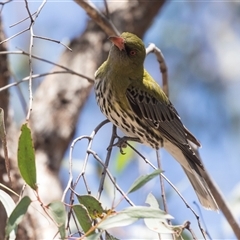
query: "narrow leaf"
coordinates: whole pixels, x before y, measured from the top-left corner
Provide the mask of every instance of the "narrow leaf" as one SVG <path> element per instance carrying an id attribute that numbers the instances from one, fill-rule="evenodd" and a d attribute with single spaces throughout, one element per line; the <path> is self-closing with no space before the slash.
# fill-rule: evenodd
<path id="1" fill-rule="evenodd" d="M 98 228 L 105 230 L 108 229 L 112 228 L 117 227 L 127 226 L 133 223 L 138 220 L 137 218 L 133 218 L 129 216 L 129 215 L 125 213 L 120 212 L 113 215 L 112 215 L 103 220 L 99 223 Z"/>
<path id="2" fill-rule="evenodd" d="M 27 196 L 26 196 L 22 198 L 13 211 L 8 219 L 5 231 L 6 235 L 7 238 L 11 232 L 12 231 L 13 231 L 22 220 L 31 202 L 31 199 Z"/>
<path id="3" fill-rule="evenodd" d="M 66 235 L 65 229 L 66 213 L 65 208 L 63 203 L 59 201 L 55 201 L 51 203 L 48 206 L 51 215 L 55 221 L 58 225 L 59 232 L 61 237 L 61 239 L 65 239 Z"/>
<path id="4" fill-rule="evenodd" d="M 36 172 L 35 157 L 35 153 L 31 136 L 31 132 L 27 125 L 27 123 L 23 124 L 21 130 L 21 134 L 19 138 L 18 149 L 18 165 L 20 172 L 22 176 L 25 181 L 32 189 L 37 190 L 36 179 Z"/>
<path id="5" fill-rule="evenodd" d="M 124 213 L 131 217 L 140 219 L 141 218 L 150 218 L 167 219 L 171 219 L 173 218 L 171 215 L 167 214 L 163 211 L 157 208 L 148 207 L 144 206 L 136 206 L 132 207 L 129 207 L 123 210 L 121 213 Z"/>
<path id="6" fill-rule="evenodd" d="M 16 205 L 14 201 L 13 200 L 10 195 L 9 195 L 5 192 L 1 190 L 0 191 L 0 201 L 4 207 L 6 211 L 8 219 L 9 217 Z M 10 236 L 9 234 L 9 239 L 14 240 L 12 239 L 16 239 L 16 235 L 15 231 L 11 231 Z"/>
<path id="7" fill-rule="evenodd" d="M 152 193 L 149 193 L 145 202 L 146 203 L 150 205 L 150 207 L 160 208 L 159 207 L 159 205 L 157 200 Z"/>
<path id="8" fill-rule="evenodd" d="M 87 233 L 90 229 L 92 226 L 92 221 L 90 217 L 86 207 L 84 205 L 80 204 L 78 205 L 73 205 L 73 207 L 72 207 L 79 223 L 81 226 L 84 232 Z"/>
<path id="9" fill-rule="evenodd" d="M 158 233 L 165 234 L 169 234 L 175 232 L 171 229 L 173 228 L 168 224 L 166 220 L 164 221 L 163 219 L 159 220 L 161 219 L 156 219 L 146 218 L 145 220 L 144 218 L 145 225 L 151 230 Z"/>
<path id="10" fill-rule="evenodd" d="M 163 218 L 159 219 L 153 218 L 144 218 L 145 225 L 151 230 L 158 233 L 164 234 L 173 233 L 172 227 L 168 224 L 167 220 Z M 157 200 L 152 193 L 149 193 L 145 202 L 149 204 L 151 208 L 154 208 L 159 209 L 159 205 L 157 201 Z"/>
<path id="11" fill-rule="evenodd" d="M 141 176 L 133 183 L 128 192 L 130 193 L 135 191 L 142 187 L 144 185 L 155 177 L 159 175 L 162 171 L 159 169 L 157 170 L 156 170 L 150 174 L 142 176 Z"/>
<path id="12" fill-rule="evenodd" d="M 86 207 L 88 212 L 92 219 L 97 219 L 95 218 L 101 217 L 104 211 L 100 202 L 94 197 L 90 195 L 77 195 L 77 197 L 80 203 Z"/>

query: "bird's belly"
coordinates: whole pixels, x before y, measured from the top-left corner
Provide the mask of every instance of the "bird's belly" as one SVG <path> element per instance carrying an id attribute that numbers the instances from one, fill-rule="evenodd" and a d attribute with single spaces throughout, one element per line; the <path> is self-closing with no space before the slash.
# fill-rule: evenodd
<path id="1" fill-rule="evenodd" d="M 162 139 L 157 130 L 145 123 L 145 121 L 131 111 L 131 109 L 128 111 L 122 107 L 122 103 L 119 99 L 115 99 L 111 91 L 105 86 L 105 82 L 103 81 L 99 82 L 95 85 L 96 93 L 96 99 L 99 106 L 103 114 L 117 127 L 127 136 L 130 137 L 139 138 L 140 142 L 153 148 L 160 148 L 162 144 Z"/>

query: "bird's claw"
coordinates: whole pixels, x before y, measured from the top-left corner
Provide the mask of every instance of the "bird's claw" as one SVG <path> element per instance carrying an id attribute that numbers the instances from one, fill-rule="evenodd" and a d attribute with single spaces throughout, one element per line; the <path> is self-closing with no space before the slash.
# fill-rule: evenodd
<path id="1" fill-rule="evenodd" d="M 126 148 L 127 146 L 126 140 L 127 141 L 125 138 L 126 137 L 119 138 L 121 137 L 117 137 L 118 139 L 118 141 L 107 148 L 107 150 L 111 149 L 112 147 L 116 146 L 120 148 L 120 153 L 124 155 L 125 154 L 123 150 L 123 148 Z"/>
<path id="2" fill-rule="evenodd" d="M 127 145 L 127 141 L 134 141 L 139 142 L 141 141 L 137 138 L 129 137 L 123 136 L 125 137 L 117 137 L 118 139 L 118 141 L 112 145 L 107 148 L 107 150 L 108 150 L 115 146 L 119 147 L 120 151 L 120 153 L 124 155 L 125 154 L 123 149 L 126 148 L 127 148 L 128 144 Z"/>

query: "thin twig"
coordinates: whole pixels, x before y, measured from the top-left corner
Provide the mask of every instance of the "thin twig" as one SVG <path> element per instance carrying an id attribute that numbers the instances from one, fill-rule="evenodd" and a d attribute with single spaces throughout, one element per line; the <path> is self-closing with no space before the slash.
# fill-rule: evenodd
<path id="1" fill-rule="evenodd" d="M 35 35 L 32 37 L 40 39 L 54 42 L 60 44 L 69 50 L 72 51 L 72 49 L 63 43 L 61 41 L 49 38 L 41 36 Z"/>
<path id="2" fill-rule="evenodd" d="M 19 32 L 4 40 L 0 42 L 0 45 L 16 37 L 29 30 L 29 27 Z"/>
<path id="3" fill-rule="evenodd" d="M 28 1 L 27 0 L 23 0 L 25 1 L 25 5 L 31 21 L 29 28 L 30 30 L 30 36 L 29 53 L 29 65 L 30 69 L 29 80 L 29 105 L 28 112 L 26 117 L 26 121 L 28 121 L 30 119 L 30 115 L 32 110 L 33 99 L 32 86 L 32 76 L 33 72 L 32 63 L 32 57 L 33 39 L 33 27 L 34 21 L 30 12 L 28 5 Z"/>
<path id="4" fill-rule="evenodd" d="M 119 35 L 119 33 L 118 31 L 109 19 L 107 19 L 91 2 L 91 5 L 88 1 L 82 0 L 75 0 L 76 3 L 83 8 L 86 12 L 103 30 L 106 34 L 110 36 L 113 35 Z"/>
<path id="5" fill-rule="evenodd" d="M 165 191 L 163 178 L 161 174 L 159 175 L 160 179 L 161 193 L 162 194 L 163 206 L 166 213 L 168 213 L 168 211 L 166 197 Z M 161 169 L 162 170 L 161 162 L 160 157 L 159 151 L 157 149 L 156 151 L 156 155 L 157 159 L 158 169 Z M 169 219 L 168 221 L 170 221 Z"/>
<path id="6" fill-rule="evenodd" d="M 112 151 L 112 147 L 108 148 L 107 154 L 105 162 L 105 165 L 103 170 L 102 175 L 99 186 L 98 190 L 98 194 L 97 198 L 100 199 L 102 191 L 103 191 L 103 187 L 106 175 L 106 170 L 108 167 Z M 110 141 L 109 146 L 112 146 L 114 143 L 114 141 L 116 137 L 116 127 L 114 124 L 112 130 L 112 135 Z"/>
<path id="7" fill-rule="evenodd" d="M 183 226 L 183 227 L 189 231 L 191 233 L 192 237 L 193 240 L 197 240 L 197 238 L 192 229 L 190 228 L 190 224 L 192 224 L 188 221 L 186 221 Z"/>
<path id="8" fill-rule="evenodd" d="M 153 52 L 156 56 L 160 66 L 160 70 L 162 75 L 162 80 L 163 90 L 166 95 L 169 96 L 168 78 L 167 71 L 167 66 L 163 55 L 160 49 L 155 46 L 156 45 L 152 43 L 147 47 L 146 52 L 146 54 L 150 54 L 148 53 Z"/>
<path id="9" fill-rule="evenodd" d="M 134 206 L 134 204 L 128 197 L 124 191 L 119 187 L 114 178 L 109 171 L 108 168 L 105 168 L 105 164 L 103 162 L 96 153 L 92 150 L 88 150 L 94 157 L 102 166 L 103 167 L 104 167 L 107 174 L 109 178 L 115 187 L 118 191 L 129 204 L 129 205 Z"/>
<path id="10" fill-rule="evenodd" d="M 27 20 L 28 18 L 29 20 L 29 16 L 27 16 L 27 17 L 9 26 L 9 28 L 11 28 Z M 37 12 L 38 11 L 34 12 L 33 14 L 30 15 L 34 16 Z"/>
<path id="11" fill-rule="evenodd" d="M 54 72 L 49 72 L 40 74 L 36 74 L 32 75 L 32 78 L 33 80 L 38 78 L 50 75 L 57 74 L 72 74 L 74 73 L 72 73 L 68 71 L 52 71 Z M 3 86 L 5 87 L 0 88 L 0 92 L 1 92 L 10 88 L 11 87 L 19 85 L 19 84 L 24 82 L 29 81 L 29 77 L 30 76 L 26 77 L 18 81 L 16 81 L 7 85 Z M 75 73 L 73 74 L 80 76 L 80 77 L 84 77 L 81 74 Z"/>
<path id="12" fill-rule="evenodd" d="M 110 14 L 107 1 L 108 0 L 104 0 L 104 4 L 106 13 L 106 16 L 109 20 L 110 18 Z"/>

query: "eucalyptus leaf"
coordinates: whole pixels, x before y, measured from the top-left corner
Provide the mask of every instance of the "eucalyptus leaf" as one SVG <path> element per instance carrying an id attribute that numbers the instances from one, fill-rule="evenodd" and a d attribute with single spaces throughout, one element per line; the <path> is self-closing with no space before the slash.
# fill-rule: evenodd
<path id="1" fill-rule="evenodd" d="M 10 236 L 9 235 L 17 226 L 22 220 L 27 211 L 28 208 L 31 202 L 31 200 L 28 196 L 24 196 L 16 206 L 12 212 L 9 218 L 8 218 L 6 227 L 5 232 L 6 237 Z"/>
<path id="2" fill-rule="evenodd" d="M 162 172 L 160 169 L 156 170 L 150 174 L 141 176 L 134 182 L 128 191 L 130 193 L 135 191 L 142 187 L 144 185 L 155 177 L 160 175 L 159 174 Z"/>
<path id="3" fill-rule="evenodd" d="M 28 128 L 27 123 L 26 123 L 22 125 L 21 130 L 21 134 L 19 138 L 18 147 L 18 166 L 22 177 L 25 181 L 32 189 L 37 190 L 36 179 L 36 174 L 35 155 L 35 151 L 33 146 L 33 142 L 31 136 L 31 131 L 29 127 Z"/>
<path id="4" fill-rule="evenodd" d="M 58 225 L 59 232 L 61 237 L 61 239 L 65 239 L 66 235 L 65 227 L 66 217 L 66 212 L 65 207 L 63 203 L 59 201 L 54 201 L 49 204 L 48 207 L 50 211 L 51 215 L 55 221 Z"/>
<path id="5" fill-rule="evenodd" d="M 86 233 L 90 230 L 90 229 L 92 226 L 92 221 L 90 217 L 86 207 L 84 205 L 80 204 L 76 205 L 72 205 L 74 206 L 72 207 L 75 214 L 79 223 L 81 226 L 85 234 Z"/>
<path id="6" fill-rule="evenodd" d="M 78 201 L 87 208 L 88 212 L 92 219 L 95 219 L 101 217 L 104 211 L 100 202 L 94 197 L 90 195 L 77 195 Z"/>

